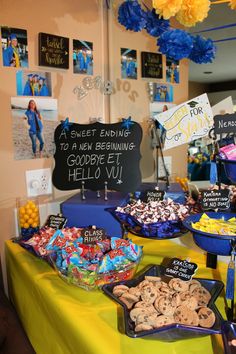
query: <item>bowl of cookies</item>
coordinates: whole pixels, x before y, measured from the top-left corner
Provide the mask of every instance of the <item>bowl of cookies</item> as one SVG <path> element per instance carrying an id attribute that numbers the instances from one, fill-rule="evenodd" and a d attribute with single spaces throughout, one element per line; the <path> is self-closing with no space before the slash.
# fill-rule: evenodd
<path id="1" fill-rule="evenodd" d="M 121 305 L 121 316 L 118 316 L 118 327 L 121 332 L 132 338 L 155 339 L 166 341 L 174 341 L 184 339 L 221 333 L 221 329 L 222 317 L 214 303 L 224 286 L 221 281 L 196 278 L 190 281 L 186 281 L 176 278 L 172 278 L 165 276 L 165 267 L 158 265 L 152 265 L 140 275 L 134 279 L 122 282 L 104 285 L 103 288 L 104 293 Z"/>

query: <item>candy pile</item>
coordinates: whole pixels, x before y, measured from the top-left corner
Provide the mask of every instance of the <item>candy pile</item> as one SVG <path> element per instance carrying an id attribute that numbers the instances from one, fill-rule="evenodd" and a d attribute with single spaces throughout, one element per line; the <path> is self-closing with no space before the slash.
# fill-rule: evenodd
<path id="1" fill-rule="evenodd" d="M 235 204 L 236 202 L 236 186 L 234 185 L 226 185 L 222 183 L 221 185 L 221 189 L 229 189 L 230 193 L 229 195 L 231 203 Z M 219 186 L 218 185 L 214 185 L 209 189 L 214 190 L 219 190 Z"/>
<path id="2" fill-rule="evenodd" d="M 121 302 L 125 304 L 130 311 L 129 313 L 131 321 L 134 323 L 134 331 L 137 332 L 157 329 L 163 326 L 178 323 L 191 326 L 199 326 L 207 328 L 211 328 L 215 322 L 215 313 L 207 306 L 211 298 L 210 293 L 203 287 L 199 281 L 193 280 L 187 282 L 173 277 L 168 284 L 159 277 L 151 276 L 145 276 L 145 279 L 136 286 L 130 288 L 125 285 L 118 285 L 113 288 L 113 293 Z"/>
<path id="3" fill-rule="evenodd" d="M 135 274 L 136 267 L 139 262 L 142 255 L 142 247 L 135 244 L 130 240 L 126 239 L 122 239 L 114 237 L 97 240 L 90 244 L 83 243 L 84 239 L 81 234 L 82 228 L 67 228 L 55 231 L 54 229 L 45 227 L 27 241 L 21 241 L 20 244 L 24 247 L 31 247 L 37 255 L 45 257 L 51 261 L 63 276 L 66 276 L 69 281 L 79 286 L 88 287 L 94 287 L 112 281 L 118 281 L 128 279 Z"/>
<path id="4" fill-rule="evenodd" d="M 231 218 L 226 221 L 223 218 L 219 219 L 210 218 L 207 214 L 204 213 L 201 217 L 198 222 L 192 223 L 192 228 L 196 229 L 197 230 L 212 234 L 221 235 L 229 235 L 236 236 L 236 218 L 234 217 Z"/>
<path id="5" fill-rule="evenodd" d="M 21 230 L 21 234 L 23 237 L 26 236 L 31 235 L 38 231 L 39 229 L 39 211 L 37 206 L 33 201 L 29 200 L 24 205 L 20 207 L 18 211 L 19 217 L 19 223 Z"/>
<path id="6" fill-rule="evenodd" d="M 167 199 L 162 201 L 154 201 L 146 203 L 139 200 L 132 204 L 128 204 L 123 207 L 117 207 L 116 211 L 120 213 L 125 213 L 130 215 L 136 219 L 139 223 L 146 224 L 169 221 L 177 221 L 182 220 L 189 215 L 189 207 L 175 202 L 171 199 Z"/>

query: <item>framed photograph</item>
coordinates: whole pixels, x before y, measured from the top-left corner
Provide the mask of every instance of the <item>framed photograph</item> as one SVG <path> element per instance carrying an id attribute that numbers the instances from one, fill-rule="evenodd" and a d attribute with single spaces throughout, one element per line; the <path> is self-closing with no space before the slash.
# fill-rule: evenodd
<path id="1" fill-rule="evenodd" d="M 10 67 L 14 67 L 18 68 L 23 67 L 28 68 L 28 52 L 27 31 L 23 29 L 7 27 L 1 27 L 1 36 L 2 50 L 3 66 Z"/>
<path id="2" fill-rule="evenodd" d="M 166 81 L 172 83 L 176 83 L 177 85 L 180 81 L 179 63 L 179 61 L 176 61 L 172 59 L 168 58 L 166 58 Z"/>
<path id="3" fill-rule="evenodd" d="M 173 102 L 174 99 L 173 86 L 168 84 L 162 84 L 154 83 L 154 94 L 153 101 L 156 102 Z"/>
<path id="4" fill-rule="evenodd" d="M 47 72 L 31 71 L 27 71 L 19 70 L 16 74 L 16 81 L 17 95 L 20 96 L 52 96 L 51 73 Z"/>
<path id="5" fill-rule="evenodd" d="M 51 34 L 43 33 L 39 33 L 39 65 L 44 66 L 65 69 L 69 69 L 69 38 L 59 36 Z"/>
<path id="6" fill-rule="evenodd" d="M 121 48 L 121 75 L 122 79 L 137 79 L 137 51 L 135 50 L 125 48 Z"/>
<path id="7" fill-rule="evenodd" d="M 54 132 L 57 126 L 60 122 L 58 121 L 57 100 L 50 98 L 40 98 L 12 97 L 11 100 L 12 125 L 14 150 L 14 159 L 19 160 L 50 157 L 53 156 L 55 151 L 54 138 Z"/>
<path id="8" fill-rule="evenodd" d="M 145 78 L 162 79 L 163 77 L 163 69 L 162 58 L 162 54 L 158 53 L 145 52 L 141 52 L 142 77 Z"/>
<path id="9" fill-rule="evenodd" d="M 73 72 L 77 74 L 80 74 L 93 75 L 93 44 L 94 43 L 85 41 L 77 40 L 73 40 Z"/>

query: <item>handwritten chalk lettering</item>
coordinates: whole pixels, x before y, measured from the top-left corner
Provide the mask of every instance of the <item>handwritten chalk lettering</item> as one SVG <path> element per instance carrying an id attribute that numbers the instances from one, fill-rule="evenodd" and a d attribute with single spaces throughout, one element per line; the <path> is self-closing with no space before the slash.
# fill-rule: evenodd
<path id="1" fill-rule="evenodd" d="M 165 270 L 165 274 L 168 276 L 179 278 L 185 281 L 191 280 L 192 277 L 195 272 L 196 272 L 197 268 L 197 264 L 195 263 L 188 262 L 187 260 L 182 260 L 177 258 L 173 258 L 168 265 Z"/>
<path id="2" fill-rule="evenodd" d="M 53 173 L 53 183 L 58 189 L 67 190 L 81 188 L 83 181 L 86 189 L 99 190 L 103 190 L 107 181 L 107 188 L 122 191 L 133 191 L 138 187 L 141 180 L 141 176 L 139 168 L 140 154 L 140 146 L 142 134 L 141 128 L 135 121 L 129 131 L 123 128 L 122 123 L 104 124 L 97 122 L 92 124 L 82 125 L 74 123 L 70 131 L 62 132 L 62 125 L 57 127 L 54 135 L 56 145 L 55 162 L 55 167 Z"/>
<path id="3" fill-rule="evenodd" d="M 225 133 L 231 133 L 236 132 L 236 114 L 227 114 L 223 115 L 216 115 L 214 118 L 214 126 L 215 132 L 216 134 Z"/>
<path id="4" fill-rule="evenodd" d="M 225 210 L 223 209 L 228 209 L 230 206 L 229 190 L 214 190 L 210 191 L 202 191 L 201 193 L 202 197 L 201 200 L 202 208 L 205 210 L 216 209 L 220 209 Z"/>

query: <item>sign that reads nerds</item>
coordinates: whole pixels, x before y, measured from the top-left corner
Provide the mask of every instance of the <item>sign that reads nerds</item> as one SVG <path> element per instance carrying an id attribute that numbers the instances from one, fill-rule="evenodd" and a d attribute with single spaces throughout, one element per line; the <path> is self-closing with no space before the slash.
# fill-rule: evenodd
<path id="1" fill-rule="evenodd" d="M 142 137 L 142 127 L 137 123 L 129 120 L 130 125 L 126 126 L 122 123 L 104 124 L 98 122 L 84 125 L 74 123 L 65 129 L 61 123 L 55 130 L 54 138 L 56 146 L 55 161 L 55 167 L 53 171 L 52 181 L 55 187 L 61 190 L 71 190 L 81 188 L 83 181 L 85 189 L 90 189 L 95 191 L 104 189 L 106 183 L 108 189 L 126 192 L 131 192 L 136 190 L 141 183 L 141 175 L 139 165 L 141 156 L 140 151 L 140 145 Z"/>

